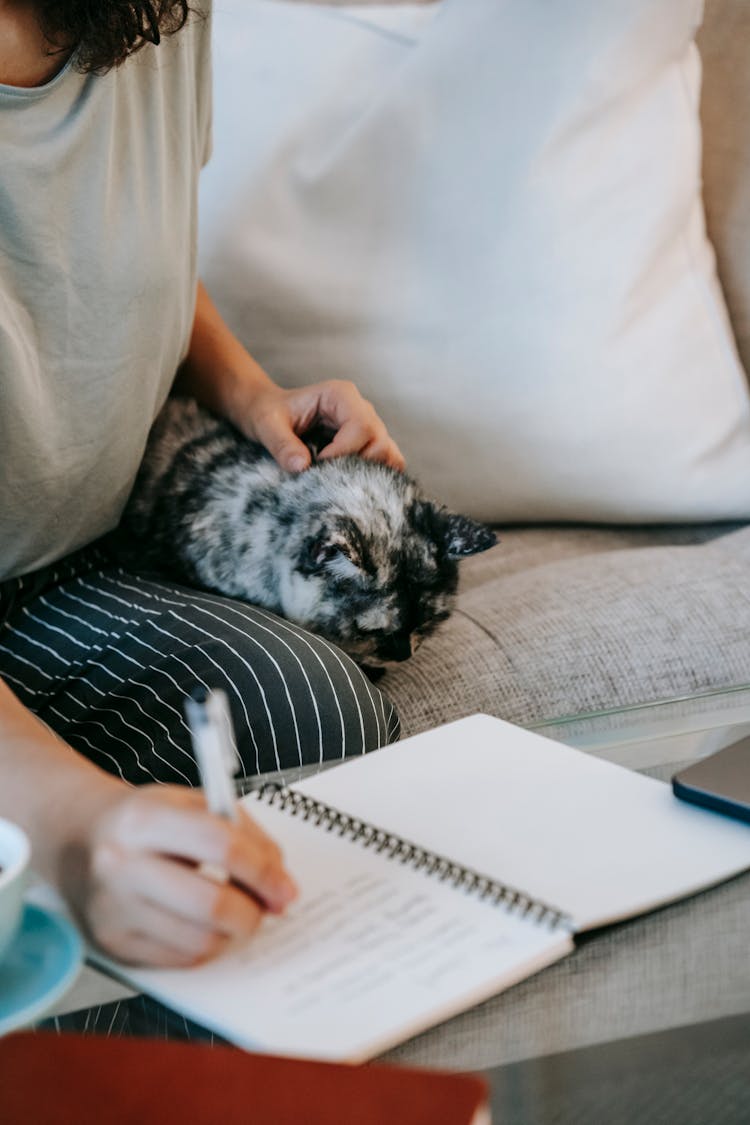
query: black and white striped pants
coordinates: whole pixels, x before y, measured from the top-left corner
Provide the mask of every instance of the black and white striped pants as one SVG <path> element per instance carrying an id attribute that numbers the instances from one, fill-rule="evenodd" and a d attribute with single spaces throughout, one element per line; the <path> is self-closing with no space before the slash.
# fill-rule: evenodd
<path id="1" fill-rule="evenodd" d="M 244 771 L 251 775 L 365 752 L 397 739 L 400 725 L 393 706 L 348 657 L 329 643 L 257 607 L 135 575 L 119 569 L 97 544 L 35 574 L 0 583 L 0 676 L 24 703 L 68 743 L 98 765 L 133 784 L 149 782 L 196 784 L 197 775 L 183 711 L 184 698 L 197 685 L 224 689 L 229 699 Z"/>

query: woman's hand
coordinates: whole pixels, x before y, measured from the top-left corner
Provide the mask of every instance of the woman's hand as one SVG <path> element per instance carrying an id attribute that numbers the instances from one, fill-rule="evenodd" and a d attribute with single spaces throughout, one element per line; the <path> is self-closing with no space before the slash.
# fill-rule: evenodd
<path id="1" fill-rule="evenodd" d="M 373 407 L 351 382 L 332 380 L 292 390 L 285 390 L 272 384 L 257 389 L 248 399 L 246 409 L 236 411 L 234 422 L 249 437 L 262 443 L 282 466 L 291 471 L 300 471 L 310 466 L 311 454 L 298 435 L 303 434 L 314 424 L 322 424 L 336 434 L 318 455 L 321 460 L 354 453 L 368 460 L 381 462 L 401 471 L 405 466 L 404 458 Z"/>
<path id="2" fill-rule="evenodd" d="M 297 895 L 296 887 L 284 868 L 279 847 L 242 811 L 238 823 L 230 823 L 208 813 L 201 792 L 169 786 L 146 786 L 130 790 L 119 786 L 110 789 L 99 813 L 76 840 L 63 888 L 89 935 L 104 952 L 126 962 L 168 967 L 188 966 L 216 955 L 229 939 L 247 937 L 257 929 L 265 911 L 280 913 Z M 199 872 L 200 863 L 226 870 L 230 881 L 221 885 Z"/>
<path id="3" fill-rule="evenodd" d="M 277 386 L 228 328 L 203 286 L 199 282 L 193 328 L 188 353 L 176 377 L 175 388 L 179 393 L 191 396 L 217 414 L 225 417 L 250 438 L 263 444 L 280 464 L 289 471 L 300 471 L 310 466 L 310 453 L 299 436 L 318 422 L 336 433 L 333 439 L 318 456 L 325 459 L 352 453 L 403 470 L 404 458 L 371 404 L 364 399 L 354 385 L 347 381 L 331 380 L 293 390 L 285 390 Z"/>

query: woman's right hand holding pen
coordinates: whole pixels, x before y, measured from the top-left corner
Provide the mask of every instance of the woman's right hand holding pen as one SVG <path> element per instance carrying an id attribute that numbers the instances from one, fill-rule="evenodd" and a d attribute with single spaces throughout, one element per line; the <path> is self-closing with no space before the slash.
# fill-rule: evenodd
<path id="1" fill-rule="evenodd" d="M 236 821 L 209 814 L 202 790 L 156 785 L 133 788 L 97 767 L 70 748 L 20 703 L 14 693 L 0 680 L 0 815 L 12 818 L 31 837 L 34 870 L 63 893 L 90 938 L 108 955 L 128 962 L 156 966 L 188 966 L 216 954 L 229 939 L 250 936 L 258 926 L 265 912 L 280 913 L 296 896 L 296 888 L 285 869 L 279 848 L 240 808 Z M 214 883 L 198 871 L 201 864 L 227 871 L 227 884 Z"/>
<path id="2" fill-rule="evenodd" d="M 162 785 L 129 789 L 113 779 L 107 779 L 108 796 L 96 802 L 96 814 L 81 827 L 68 853 L 61 873 L 63 888 L 90 937 L 105 953 L 119 960 L 151 966 L 186 967 L 216 955 L 229 940 L 247 937 L 257 929 L 265 912 L 280 913 L 297 895 L 296 886 L 284 867 L 279 847 L 242 811 L 233 823 L 208 813 L 202 791 Z M 202 864 L 227 871 L 227 883 L 214 882 L 198 871 Z"/>

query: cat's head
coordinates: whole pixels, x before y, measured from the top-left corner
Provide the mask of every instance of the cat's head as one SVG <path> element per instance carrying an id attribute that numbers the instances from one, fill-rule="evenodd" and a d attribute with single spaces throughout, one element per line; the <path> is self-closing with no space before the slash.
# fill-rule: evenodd
<path id="1" fill-rule="evenodd" d="M 362 664 L 379 667 L 407 659 L 453 610 L 458 579 L 458 560 L 492 547 L 497 540 L 493 530 L 466 517 L 449 512 L 426 498 L 413 480 L 394 470 L 354 457 L 321 462 L 290 482 L 283 499 L 287 531 L 285 549 L 277 561 L 282 614 L 331 639 Z"/>

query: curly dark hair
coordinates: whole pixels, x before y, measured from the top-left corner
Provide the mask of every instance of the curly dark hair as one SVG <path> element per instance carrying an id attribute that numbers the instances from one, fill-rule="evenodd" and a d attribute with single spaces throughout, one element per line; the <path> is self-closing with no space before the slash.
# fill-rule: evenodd
<path id="1" fill-rule="evenodd" d="M 178 32 L 186 23 L 191 11 L 188 0 L 37 0 L 37 9 L 42 29 L 52 52 L 76 49 L 75 67 L 82 72 L 103 73 L 119 65 L 148 42 L 158 44 L 163 36 Z"/>

